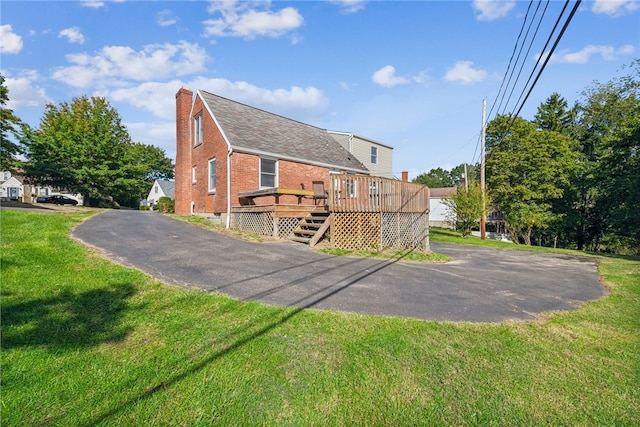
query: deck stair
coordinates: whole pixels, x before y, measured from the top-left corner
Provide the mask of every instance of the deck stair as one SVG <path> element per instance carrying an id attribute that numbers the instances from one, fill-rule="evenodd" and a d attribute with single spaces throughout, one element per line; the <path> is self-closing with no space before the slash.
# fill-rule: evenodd
<path id="1" fill-rule="evenodd" d="M 293 232 L 292 240 L 298 242 L 307 244 L 311 247 L 315 246 L 324 235 L 329 228 L 331 223 L 331 216 L 329 212 L 323 211 L 322 212 L 316 211 L 311 213 L 301 221 L 297 228 Z"/>

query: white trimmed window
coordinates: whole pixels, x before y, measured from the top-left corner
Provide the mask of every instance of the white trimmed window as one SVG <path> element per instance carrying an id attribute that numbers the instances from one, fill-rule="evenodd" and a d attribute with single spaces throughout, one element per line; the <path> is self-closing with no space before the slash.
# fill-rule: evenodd
<path id="1" fill-rule="evenodd" d="M 194 118 L 194 145 L 196 146 L 202 144 L 202 113 L 198 113 Z"/>
<path id="2" fill-rule="evenodd" d="M 370 155 L 371 163 L 372 164 L 377 164 L 378 152 L 378 148 L 374 146 L 371 146 L 371 151 L 370 149 L 371 157 Z"/>
<path id="3" fill-rule="evenodd" d="M 260 158 L 260 188 L 266 188 L 277 187 L 277 161 L 272 159 Z"/>
<path id="4" fill-rule="evenodd" d="M 215 192 L 216 190 L 216 159 L 211 159 L 208 163 L 209 165 L 208 170 L 209 168 L 209 172 L 208 177 L 209 175 L 208 184 L 208 191 L 211 192 Z"/>
<path id="5" fill-rule="evenodd" d="M 198 167 L 194 166 L 192 168 L 192 183 L 196 183 L 197 181 L 197 168 Z"/>

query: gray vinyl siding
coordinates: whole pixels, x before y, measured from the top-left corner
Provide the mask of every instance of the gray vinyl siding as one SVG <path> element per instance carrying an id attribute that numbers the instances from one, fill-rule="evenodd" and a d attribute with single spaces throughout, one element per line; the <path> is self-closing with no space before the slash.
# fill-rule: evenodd
<path id="1" fill-rule="evenodd" d="M 393 171 L 392 160 L 393 148 L 389 146 L 359 136 L 354 134 L 330 131 L 331 136 L 336 140 L 346 149 L 350 152 L 361 162 L 365 165 L 372 175 L 388 178 L 394 178 Z M 377 161 L 375 164 L 371 162 L 371 147 L 377 147 Z"/>

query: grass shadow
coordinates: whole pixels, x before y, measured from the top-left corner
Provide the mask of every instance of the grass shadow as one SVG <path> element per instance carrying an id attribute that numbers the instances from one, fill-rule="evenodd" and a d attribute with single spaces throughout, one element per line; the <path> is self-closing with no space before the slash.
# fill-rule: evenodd
<path id="1" fill-rule="evenodd" d="M 85 347 L 98 345 L 107 342 L 116 342 L 125 338 L 133 328 L 121 324 L 123 313 L 130 308 L 128 301 L 135 293 L 135 287 L 130 284 L 115 284 L 107 288 L 97 289 L 77 294 L 65 291 L 53 297 L 37 299 L 13 304 L 5 300 L 1 306 L 2 329 L 2 348 L 6 350 L 16 347 L 44 347 L 52 349 Z"/>

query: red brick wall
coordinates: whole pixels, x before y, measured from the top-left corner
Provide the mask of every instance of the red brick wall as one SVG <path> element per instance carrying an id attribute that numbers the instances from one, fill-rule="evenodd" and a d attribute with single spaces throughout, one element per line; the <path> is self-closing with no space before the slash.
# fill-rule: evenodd
<path id="1" fill-rule="evenodd" d="M 324 167 L 315 166 L 283 160 L 278 160 L 278 169 L 277 171 L 279 187 L 300 189 L 302 183 L 306 189 L 313 190 L 312 181 L 319 180 L 325 182 L 325 188 L 328 188 L 329 169 Z M 252 191 L 260 189 L 259 178 L 259 157 L 255 155 L 234 152 L 232 156 L 232 183 L 231 194 L 233 195 L 231 201 L 233 206 L 241 204 L 237 195 L 240 192 Z M 293 196 L 280 196 L 280 203 L 286 203 L 297 204 L 297 197 Z M 256 204 L 268 204 L 274 201 L 273 196 L 256 198 L 254 200 Z M 303 204 L 313 204 L 313 199 L 303 199 Z"/>
<path id="2" fill-rule="evenodd" d="M 190 177 L 191 169 L 191 154 L 192 150 L 189 114 L 191 108 L 193 92 L 183 86 L 176 94 L 176 154 L 175 177 L 175 211 L 179 214 L 190 214 L 191 186 L 191 181 Z"/>

